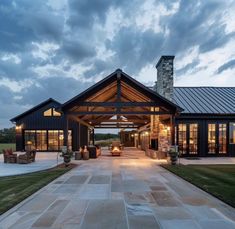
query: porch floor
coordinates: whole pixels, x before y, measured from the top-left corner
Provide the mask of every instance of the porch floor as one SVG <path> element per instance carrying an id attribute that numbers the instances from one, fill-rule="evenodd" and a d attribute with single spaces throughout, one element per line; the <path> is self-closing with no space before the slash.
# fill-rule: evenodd
<path id="1" fill-rule="evenodd" d="M 0 228 L 24 229 L 31 228 L 37 229 L 42 228 L 54 229 L 61 228 L 136 228 L 186 228 L 235 228 L 235 210 L 231 207 L 171 173 L 159 166 L 158 161 L 153 160 L 144 156 L 144 152 L 133 148 L 130 149 L 126 148 L 122 157 L 114 157 L 108 156 L 107 150 L 103 152 L 103 156 L 96 159 L 85 161 L 75 161 L 79 166 L 60 177 L 20 204 L 0 217 Z"/>

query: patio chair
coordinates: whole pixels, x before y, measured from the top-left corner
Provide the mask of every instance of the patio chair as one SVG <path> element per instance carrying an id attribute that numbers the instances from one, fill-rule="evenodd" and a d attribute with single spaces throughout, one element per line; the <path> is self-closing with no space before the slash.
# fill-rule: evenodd
<path id="1" fill-rule="evenodd" d="M 37 151 L 34 150 L 30 151 L 26 151 L 26 153 L 22 155 L 19 155 L 17 160 L 19 164 L 27 164 L 33 162 L 35 162 L 36 152 Z"/>
<path id="2" fill-rule="evenodd" d="M 16 163 L 17 161 L 17 154 L 14 154 L 12 150 L 13 149 L 6 149 L 8 150 L 3 149 L 4 163 Z"/>

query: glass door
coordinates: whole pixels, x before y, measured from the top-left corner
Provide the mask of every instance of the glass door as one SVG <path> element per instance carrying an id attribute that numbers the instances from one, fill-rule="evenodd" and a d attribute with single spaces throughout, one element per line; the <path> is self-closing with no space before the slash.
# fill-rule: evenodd
<path id="1" fill-rule="evenodd" d="M 188 152 L 190 155 L 194 155 L 198 153 L 198 124 L 189 124 L 189 148 Z"/>
<path id="2" fill-rule="evenodd" d="M 218 146 L 218 153 L 221 155 L 227 154 L 227 124 L 218 124 L 219 126 L 218 125 L 219 131 Z"/>
<path id="3" fill-rule="evenodd" d="M 179 124 L 178 127 L 178 142 L 179 152 L 181 155 L 182 156 L 189 156 L 198 154 L 198 124 L 196 123 L 191 123 L 189 124 Z"/>
<path id="4" fill-rule="evenodd" d="M 210 156 L 216 155 L 220 155 L 222 156 L 227 154 L 227 124 L 225 123 L 210 123 L 212 124 L 208 124 L 208 155 L 212 155 Z"/>
<path id="5" fill-rule="evenodd" d="M 212 155 L 215 154 L 216 154 L 216 140 L 217 142 L 216 135 L 216 124 L 212 123 L 214 124 L 208 124 L 208 154 Z"/>

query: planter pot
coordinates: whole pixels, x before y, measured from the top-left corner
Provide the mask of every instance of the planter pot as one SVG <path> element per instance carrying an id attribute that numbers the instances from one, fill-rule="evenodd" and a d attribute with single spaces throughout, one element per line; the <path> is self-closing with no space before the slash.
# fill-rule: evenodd
<path id="1" fill-rule="evenodd" d="M 89 158 L 89 152 L 87 151 L 88 152 L 83 152 L 83 160 L 88 160 Z"/>
<path id="2" fill-rule="evenodd" d="M 153 159 L 157 159 L 157 152 L 153 151 L 151 153 L 151 158 Z"/>
<path id="3" fill-rule="evenodd" d="M 81 152 L 75 152 L 75 160 L 81 160 L 82 159 L 82 155 Z"/>
<path id="4" fill-rule="evenodd" d="M 174 153 L 174 154 L 171 153 L 170 155 L 169 153 L 171 165 L 176 165 L 178 159 L 178 155 Z"/>
<path id="5" fill-rule="evenodd" d="M 71 160 L 71 157 L 68 155 L 69 156 L 65 155 L 64 158 L 64 162 L 66 167 L 70 164 Z"/>

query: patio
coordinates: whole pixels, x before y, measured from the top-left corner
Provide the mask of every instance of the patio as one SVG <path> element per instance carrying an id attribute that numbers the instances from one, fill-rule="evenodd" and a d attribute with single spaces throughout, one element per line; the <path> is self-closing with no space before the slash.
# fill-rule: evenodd
<path id="1" fill-rule="evenodd" d="M 29 173 L 43 170 L 51 168 L 57 165 L 58 164 L 62 163 L 62 158 L 60 157 L 58 157 L 58 162 L 57 159 L 57 152 L 37 152 L 36 157 L 36 161 L 32 163 L 28 164 L 18 164 L 12 163 L 14 164 L 8 163 L 3 163 L 3 154 L 0 154 L 0 177 L 5 176 L 7 176 L 16 175 Z M 16 152 L 19 154 L 22 152 Z"/>
<path id="2" fill-rule="evenodd" d="M 152 160 L 144 156 L 144 152 L 132 148 L 125 150 L 123 156 L 119 157 L 110 157 L 107 153 L 95 160 L 81 161 L 75 161 L 80 165 L 54 181 L 14 208 L 4 214 L 0 218 L 0 228 L 24 229 L 31 228 L 54 228 L 157 228 L 215 228 L 235 228 L 235 210 L 229 206 L 185 181 L 160 167 L 157 161 Z"/>

